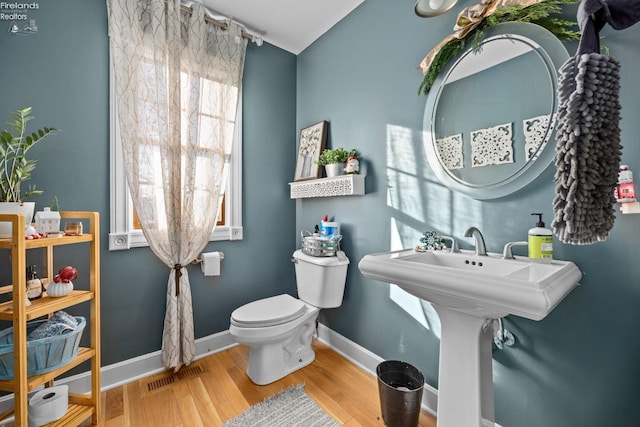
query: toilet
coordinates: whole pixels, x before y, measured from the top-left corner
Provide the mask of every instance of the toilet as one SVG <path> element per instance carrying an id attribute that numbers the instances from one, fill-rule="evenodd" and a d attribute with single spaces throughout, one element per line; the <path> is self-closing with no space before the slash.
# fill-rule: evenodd
<path id="1" fill-rule="evenodd" d="M 314 360 L 315 354 L 311 346 L 312 338 L 316 328 L 316 322 L 320 309 L 339 307 L 342 303 L 349 260 L 341 250 L 335 256 L 325 257 L 310 256 L 299 250 L 294 252 L 292 260 L 295 264 L 298 299 L 288 294 L 283 294 L 251 302 L 234 310 L 231 315 L 229 331 L 235 342 L 251 346 L 247 374 L 254 383 L 261 385 L 272 383 L 309 364 Z"/>

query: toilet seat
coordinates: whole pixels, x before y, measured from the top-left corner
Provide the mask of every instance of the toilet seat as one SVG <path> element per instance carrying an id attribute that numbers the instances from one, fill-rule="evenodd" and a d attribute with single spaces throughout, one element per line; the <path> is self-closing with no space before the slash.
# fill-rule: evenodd
<path id="1" fill-rule="evenodd" d="M 286 323 L 301 317 L 307 310 L 304 302 L 286 294 L 276 296 L 262 299 L 244 305 L 233 311 L 231 315 L 231 324 L 237 326 L 258 328 L 278 325 Z"/>

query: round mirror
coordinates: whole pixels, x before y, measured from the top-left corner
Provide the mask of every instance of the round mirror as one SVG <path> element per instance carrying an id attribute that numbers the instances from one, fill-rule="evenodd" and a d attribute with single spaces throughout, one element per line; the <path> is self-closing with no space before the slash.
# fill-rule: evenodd
<path id="1" fill-rule="evenodd" d="M 534 180 L 552 163 L 555 151 L 554 144 L 549 143 L 556 120 L 557 96 L 557 70 L 570 57 L 562 42 L 546 29 L 536 25 L 524 23 L 504 23 L 487 29 L 478 49 L 469 48 L 454 57 L 440 74 L 427 96 L 423 128 L 426 134 L 425 145 L 429 163 L 440 180 L 451 189 L 478 199 L 491 199 L 505 196 L 522 188 Z"/>

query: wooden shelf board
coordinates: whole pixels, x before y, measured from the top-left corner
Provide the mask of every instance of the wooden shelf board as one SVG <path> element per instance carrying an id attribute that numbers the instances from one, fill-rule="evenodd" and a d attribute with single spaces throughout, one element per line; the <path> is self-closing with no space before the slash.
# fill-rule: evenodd
<path id="1" fill-rule="evenodd" d="M 90 234 L 84 234 L 80 236 L 66 236 L 55 238 L 43 238 L 31 240 L 25 240 L 25 249 L 42 248 L 52 246 L 56 246 L 72 244 L 92 241 L 94 237 Z M 0 239 L 0 248 L 10 249 L 13 246 L 11 238 Z"/>
<path id="2" fill-rule="evenodd" d="M 63 309 L 92 299 L 93 295 L 92 291 L 74 290 L 69 295 L 54 298 L 46 296 L 31 302 L 31 306 L 26 307 L 26 320 L 28 321 Z M 0 304 L 0 320 L 13 320 L 14 309 L 13 300 Z"/>
<path id="3" fill-rule="evenodd" d="M 78 355 L 69 363 L 53 371 L 43 374 L 31 376 L 27 378 L 27 385 L 29 390 L 32 390 L 55 378 L 61 374 L 86 361 L 92 358 L 96 353 L 94 349 L 82 347 L 78 349 Z M 0 380 L 0 390 L 10 391 L 14 391 L 15 381 L 13 380 Z"/>
<path id="4" fill-rule="evenodd" d="M 0 295 L 13 292 L 13 286 L 12 284 L 4 286 L 0 286 Z M 41 277 L 40 279 L 42 283 L 46 287 L 49 283 L 49 279 L 45 277 Z"/>
<path id="5" fill-rule="evenodd" d="M 51 423 L 45 424 L 44 427 L 69 427 L 78 426 L 92 416 L 94 412 L 94 407 L 75 403 L 69 403 L 67 412 L 62 418 L 58 420 Z"/>

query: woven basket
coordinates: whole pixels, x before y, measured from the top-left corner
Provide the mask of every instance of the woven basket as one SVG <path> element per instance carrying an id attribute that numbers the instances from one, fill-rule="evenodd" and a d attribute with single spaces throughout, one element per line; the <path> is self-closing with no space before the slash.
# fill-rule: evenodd
<path id="1" fill-rule="evenodd" d="M 29 376 L 47 373 L 65 365 L 73 360 L 77 356 L 80 341 L 86 322 L 85 317 L 75 317 L 78 322 L 78 327 L 74 330 L 54 336 L 35 340 L 27 341 L 27 375 Z M 0 331 L 0 380 L 10 380 L 14 378 L 14 362 L 13 327 Z M 40 320 L 27 323 L 27 335 L 41 324 L 47 320 Z"/>

